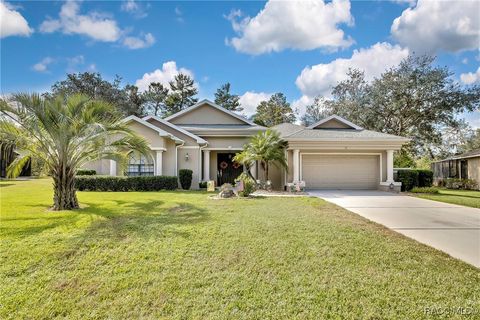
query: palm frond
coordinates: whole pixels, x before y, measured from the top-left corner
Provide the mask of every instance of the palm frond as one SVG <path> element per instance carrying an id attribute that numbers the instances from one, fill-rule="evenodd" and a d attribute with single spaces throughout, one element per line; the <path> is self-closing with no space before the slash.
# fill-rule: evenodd
<path id="1" fill-rule="evenodd" d="M 31 155 L 26 155 L 22 156 L 19 156 L 12 161 L 12 162 L 7 168 L 7 177 L 10 178 L 17 178 L 20 174 L 25 166 L 31 161 Z"/>

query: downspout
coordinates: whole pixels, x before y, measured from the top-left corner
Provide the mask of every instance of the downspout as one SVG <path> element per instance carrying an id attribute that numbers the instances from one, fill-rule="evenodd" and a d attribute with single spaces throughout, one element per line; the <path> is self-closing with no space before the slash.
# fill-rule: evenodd
<path id="1" fill-rule="evenodd" d="M 178 149 L 179 147 L 183 147 L 185 143 L 185 141 L 183 141 L 180 145 L 176 145 L 175 160 L 175 174 L 178 178 Z"/>
<path id="2" fill-rule="evenodd" d="M 208 142 L 206 142 L 205 145 L 200 147 L 199 150 L 199 171 L 198 171 L 202 178 L 201 180 L 204 181 L 206 181 L 204 176 L 204 173 L 202 173 L 202 165 L 203 157 L 202 150 L 208 146 Z"/>

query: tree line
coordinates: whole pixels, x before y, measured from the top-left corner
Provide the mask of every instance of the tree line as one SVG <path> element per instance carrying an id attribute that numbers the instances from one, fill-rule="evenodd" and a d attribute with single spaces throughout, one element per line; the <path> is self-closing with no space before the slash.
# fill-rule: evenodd
<path id="1" fill-rule="evenodd" d="M 350 69 L 345 80 L 338 83 L 332 88 L 331 97 L 317 96 L 306 108 L 305 114 L 299 117 L 298 110 L 294 110 L 284 94 L 280 92 L 273 94 L 268 100 L 260 102 L 251 118 L 257 124 L 269 127 L 286 122 L 291 123 L 300 122 L 306 127 L 334 113 L 369 130 L 373 130 L 412 138 L 412 143 L 405 147 L 396 159 L 396 166 L 413 166 L 415 160 L 423 157 L 430 159 L 446 156 L 453 152 L 467 151 L 475 147 L 480 147 L 480 132 L 475 132 L 459 117 L 462 112 L 478 110 L 480 103 L 480 85 L 461 86 L 453 77 L 453 72 L 446 67 L 433 65 L 435 57 L 410 55 L 398 65 L 391 68 L 371 81 L 367 81 L 363 71 L 356 69 Z M 98 73 L 86 73 L 68 74 L 66 79 L 55 83 L 47 95 L 71 95 L 75 93 L 82 93 L 94 99 L 101 99 L 114 105 L 122 114 L 143 116 L 148 114 L 165 117 L 182 110 L 196 103 L 198 90 L 193 79 L 188 75 L 180 73 L 167 85 L 156 82 L 150 83 L 146 91 L 140 92 L 137 86 L 129 84 L 121 86 L 122 79 L 117 75 L 113 81 L 107 81 Z M 231 93 L 231 83 L 225 83 L 215 91 L 215 103 L 229 110 L 241 113 L 243 109 L 238 95 Z"/>

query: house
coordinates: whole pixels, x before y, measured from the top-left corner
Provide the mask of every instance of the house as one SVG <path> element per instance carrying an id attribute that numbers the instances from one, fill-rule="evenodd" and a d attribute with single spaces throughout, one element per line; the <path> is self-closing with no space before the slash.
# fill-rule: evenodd
<path id="1" fill-rule="evenodd" d="M 475 180 L 479 186 L 480 182 L 480 149 L 477 149 L 455 156 L 443 160 L 432 162 L 432 170 L 434 174 L 434 183 L 437 184 L 440 180 L 448 178 L 469 179 Z"/>
<path id="2" fill-rule="evenodd" d="M 132 152 L 126 172 L 127 175 L 177 175 L 179 169 L 191 169 L 193 173 L 192 187 L 197 188 L 200 181 L 214 180 L 218 185 L 233 181 L 244 170 L 240 164 L 232 162 L 235 153 L 239 152 L 252 136 L 267 129 L 248 120 L 207 100 L 203 100 L 190 107 L 163 119 L 155 116 L 141 118 L 130 116 L 123 120 L 134 130 L 149 142 L 151 150 L 151 158 Z M 307 188 L 324 189 L 399 189 L 400 183 L 393 182 L 393 153 L 409 140 L 402 137 L 366 130 L 338 116 L 331 116 L 309 127 L 286 123 L 273 127 L 290 144 L 286 152 L 288 160 L 288 170 L 272 167 L 269 176 L 275 189 L 283 189 L 287 182 L 305 180 Z M 88 168 L 97 170 L 98 174 L 123 175 L 114 160 L 100 160 L 89 164 Z M 255 178 L 264 179 L 264 169 L 258 162 L 251 170 Z"/>

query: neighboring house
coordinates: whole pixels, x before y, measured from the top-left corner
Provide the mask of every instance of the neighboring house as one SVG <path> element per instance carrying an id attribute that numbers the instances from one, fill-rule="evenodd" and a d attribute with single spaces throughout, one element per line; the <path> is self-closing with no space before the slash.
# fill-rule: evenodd
<path id="1" fill-rule="evenodd" d="M 436 183 L 440 180 L 448 178 L 469 179 L 475 180 L 477 183 L 477 185 L 480 185 L 480 149 L 476 150 L 470 151 L 463 154 L 451 157 L 443 160 L 437 161 L 432 163 L 432 169 L 434 173 L 434 182 Z"/>
<path id="2" fill-rule="evenodd" d="M 215 180 L 218 185 L 233 181 L 243 170 L 242 166 L 231 161 L 235 154 L 239 152 L 252 136 L 267 129 L 252 122 L 207 100 L 203 101 L 164 119 L 154 116 L 148 116 L 141 119 L 132 115 L 123 120 L 133 129 L 150 143 L 151 157 L 146 157 L 132 152 L 126 172 L 127 175 L 177 175 L 179 169 L 191 169 L 193 173 L 192 188 L 197 188 L 199 181 Z M 288 171 L 273 167 L 268 175 L 275 189 L 282 189 L 289 182 L 304 180 L 307 188 L 340 189 L 398 189 L 401 184 L 393 182 L 393 153 L 410 140 L 401 137 L 365 130 L 348 121 L 337 116 L 331 116 L 309 127 L 290 124 L 282 124 L 274 127 L 289 144 L 287 153 L 289 167 Z M 86 166 L 102 174 L 118 175 L 123 174 L 113 160 L 100 160 Z M 258 162 L 251 170 L 255 178 L 264 179 L 264 168 Z"/>

